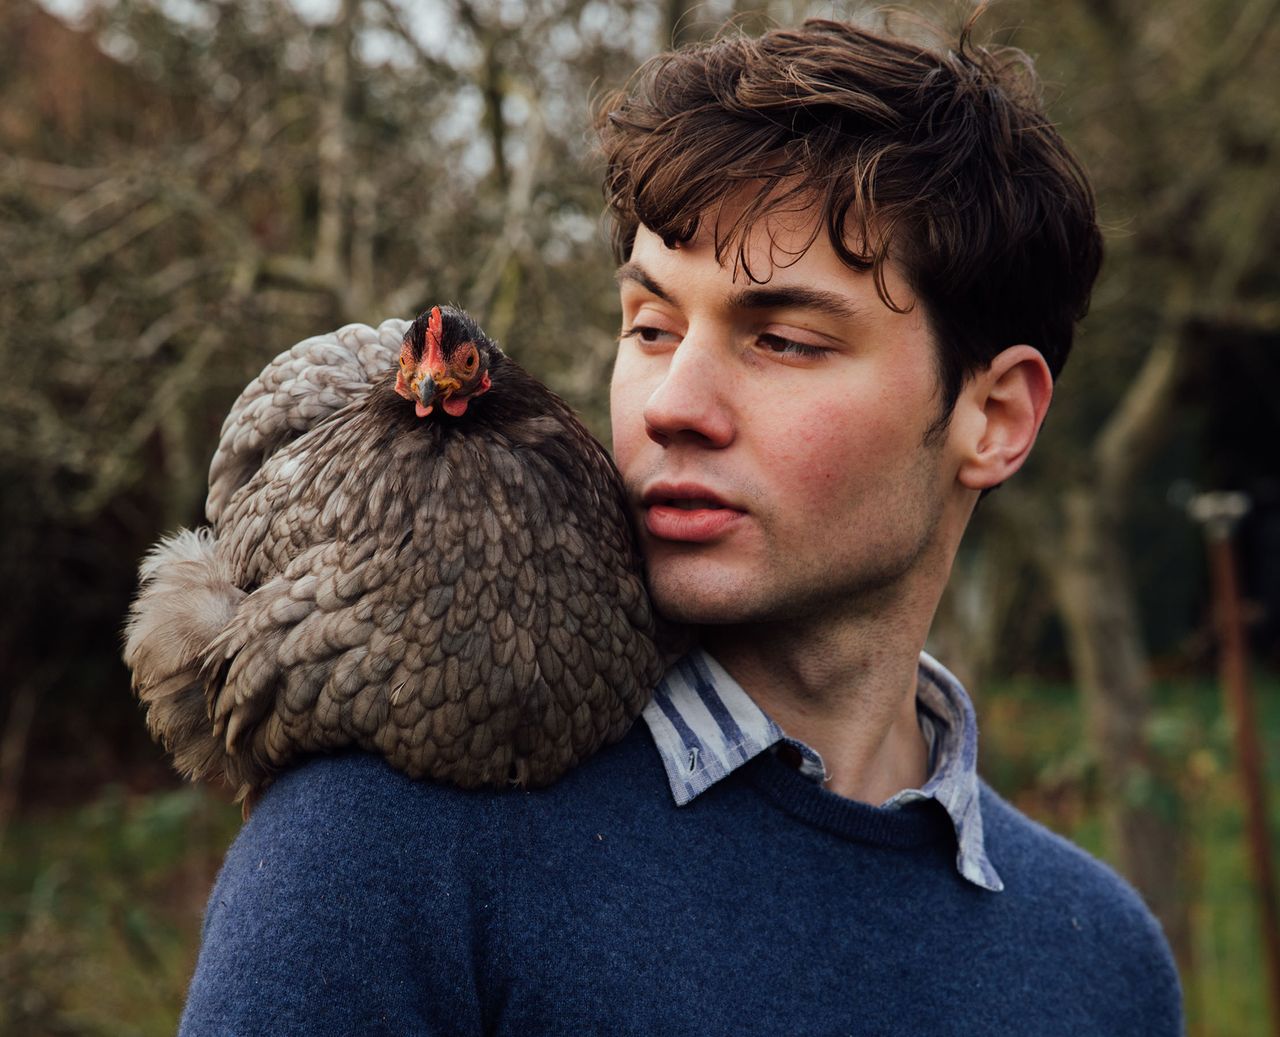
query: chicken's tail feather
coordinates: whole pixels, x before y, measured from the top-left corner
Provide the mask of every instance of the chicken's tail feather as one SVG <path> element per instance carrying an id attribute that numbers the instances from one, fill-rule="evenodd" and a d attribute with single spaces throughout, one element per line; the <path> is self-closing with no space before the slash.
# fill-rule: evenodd
<path id="1" fill-rule="evenodd" d="M 129 614 L 124 633 L 124 661 L 133 673 L 133 688 L 146 709 L 148 728 L 172 756 L 177 771 L 193 779 L 223 780 L 226 772 L 227 754 L 223 740 L 215 735 L 202 669 L 209 647 L 231 622 L 246 593 L 234 583 L 229 563 L 218 553 L 211 529 L 182 530 L 160 541 L 144 558 L 140 567 L 140 587 Z"/>

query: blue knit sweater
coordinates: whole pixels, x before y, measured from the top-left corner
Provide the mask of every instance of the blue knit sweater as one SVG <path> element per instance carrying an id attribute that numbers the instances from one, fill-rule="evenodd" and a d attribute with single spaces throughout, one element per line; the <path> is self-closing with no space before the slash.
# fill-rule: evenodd
<path id="1" fill-rule="evenodd" d="M 562 1034 L 1014 1035 L 1178 1035 L 1181 1030 L 1179 986 L 1166 943 L 1140 899 L 1106 867 L 1029 820 L 982 786 L 987 849 L 1006 885 L 1000 894 L 980 889 L 957 874 L 955 832 L 936 801 L 887 810 L 837 797 L 764 752 L 684 807 L 676 807 L 648 728 L 638 723 L 629 735 L 545 791 L 469 792 L 409 781 L 369 756 L 319 759 L 281 778 L 269 791 L 230 850 L 207 909 L 203 946 L 183 1019 L 182 1034 Z"/>

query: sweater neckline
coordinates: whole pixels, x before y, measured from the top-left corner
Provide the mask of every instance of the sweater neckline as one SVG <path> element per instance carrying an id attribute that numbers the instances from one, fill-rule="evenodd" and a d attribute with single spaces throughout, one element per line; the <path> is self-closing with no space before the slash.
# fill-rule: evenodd
<path id="1" fill-rule="evenodd" d="M 846 839 L 894 848 L 910 848 L 935 843 L 953 834 L 950 821 L 943 809 L 932 799 L 902 804 L 888 808 L 874 806 L 838 795 L 826 789 L 784 762 L 774 752 L 763 752 L 742 768 L 742 772 L 776 805 L 799 820 Z"/>

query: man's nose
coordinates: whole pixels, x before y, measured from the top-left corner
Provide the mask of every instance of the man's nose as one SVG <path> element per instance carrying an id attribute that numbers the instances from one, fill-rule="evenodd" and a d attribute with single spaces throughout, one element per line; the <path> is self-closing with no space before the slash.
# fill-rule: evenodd
<path id="1" fill-rule="evenodd" d="M 673 352 L 662 379 L 650 396 L 644 409 L 646 431 L 650 439 L 664 447 L 686 439 L 708 447 L 721 448 L 733 441 L 734 425 L 728 397 L 729 374 L 722 359 L 723 350 L 709 337 L 691 328 Z"/>

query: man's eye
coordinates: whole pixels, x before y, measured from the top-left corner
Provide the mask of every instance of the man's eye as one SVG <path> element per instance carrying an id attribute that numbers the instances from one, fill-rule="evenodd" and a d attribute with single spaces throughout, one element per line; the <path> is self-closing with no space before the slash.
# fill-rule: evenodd
<path id="1" fill-rule="evenodd" d="M 763 334 L 759 336 L 759 341 L 765 349 L 774 354 L 811 358 L 819 357 L 825 354 L 827 350 L 791 340 L 775 334 Z"/>
<path id="2" fill-rule="evenodd" d="M 636 325 L 622 332 L 619 339 L 636 338 L 644 344 L 657 344 L 663 337 L 671 334 L 655 327 Z"/>

